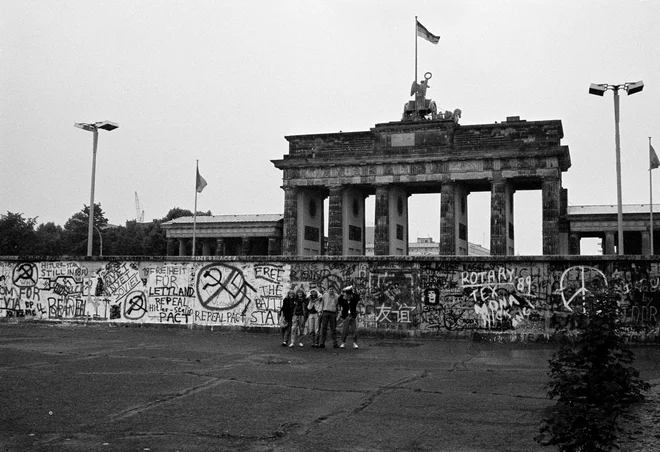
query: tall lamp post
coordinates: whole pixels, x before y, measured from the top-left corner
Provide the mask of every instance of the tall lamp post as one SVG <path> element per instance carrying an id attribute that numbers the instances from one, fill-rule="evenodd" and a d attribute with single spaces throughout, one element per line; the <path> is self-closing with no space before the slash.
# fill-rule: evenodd
<path id="1" fill-rule="evenodd" d="M 93 132 L 93 156 L 91 182 L 91 188 L 89 212 L 88 239 L 87 256 L 91 258 L 92 254 L 94 219 L 94 200 L 95 182 L 96 160 L 98 140 L 98 130 L 101 129 L 111 131 L 118 128 L 118 124 L 105 120 L 107 121 L 97 122 L 92 124 L 86 123 L 74 123 L 74 127 Z"/>
<path id="2" fill-rule="evenodd" d="M 614 94 L 615 133 L 616 168 L 617 184 L 617 195 L 618 209 L 617 216 L 618 238 L 618 255 L 624 255 L 623 226 L 622 201 L 621 176 L 620 142 L 619 127 L 619 89 L 625 90 L 630 95 L 642 91 L 644 84 L 642 80 L 637 82 L 630 82 L 618 85 L 600 84 L 591 84 L 588 93 L 599 96 L 603 96 L 606 90 L 612 90 Z"/>

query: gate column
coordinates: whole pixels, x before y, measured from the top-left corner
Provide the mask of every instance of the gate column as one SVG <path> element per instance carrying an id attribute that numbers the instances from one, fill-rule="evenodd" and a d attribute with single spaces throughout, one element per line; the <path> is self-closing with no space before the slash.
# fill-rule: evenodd
<path id="1" fill-rule="evenodd" d="M 514 243 L 513 216 L 513 190 L 511 184 L 506 180 L 500 179 L 492 180 L 491 189 L 491 255 L 511 255 L 515 254 Z"/>
<path id="2" fill-rule="evenodd" d="M 542 179 L 542 219 L 543 255 L 558 255 L 560 251 L 559 234 L 560 198 L 561 184 L 559 178 L 553 177 L 547 177 Z"/>
<path id="3" fill-rule="evenodd" d="M 456 228 L 455 183 L 449 183 L 441 186 L 440 226 L 440 255 L 456 255 Z"/>
<path id="4" fill-rule="evenodd" d="M 343 249 L 343 187 L 339 186 L 334 186 L 329 188 L 330 195 L 329 196 L 328 219 L 328 255 L 342 255 Z"/>
<path id="5" fill-rule="evenodd" d="M 284 256 L 293 256 L 297 255 L 299 250 L 297 248 L 298 241 L 297 220 L 298 215 L 297 200 L 297 195 L 298 189 L 293 187 L 284 187 L 285 194 L 284 207 L 283 230 L 283 238 L 282 251 Z"/>
<path id="6" fill-rule="evenodd" d="M 374 255 L 388 255 L 390 246 L 389 227 L 389 198 L 390 186 L 376 186 L 375 213 Z"/>

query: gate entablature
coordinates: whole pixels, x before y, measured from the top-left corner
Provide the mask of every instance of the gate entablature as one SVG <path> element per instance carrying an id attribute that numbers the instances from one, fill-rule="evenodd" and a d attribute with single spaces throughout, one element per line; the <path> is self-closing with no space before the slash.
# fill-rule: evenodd
<path id="1" fill-rule="evenodd" d="M 317 237 L 316 233 L 305 231 L 302 217 L 287 219 L 287 210 L 300 212 L 302 195 L 308 203 L 322 201 L 324 196 L 331 196 L 329 223 L 335 225 L 331 240 L 351 240 L 358 242 L 357 225 L 346 217 L 353 211 L 364 211 L 364 197 L 376 193 L 381 201 L 377 216 L 390 231 L 390 243 L 397 243 L 396 247 L 376 244 L 375 248 L 385 254 L 397 254 L 407 238 L 407 196 L 416 193 L 440 193 L 444 197 L 453 197 L 451 202 L 443 200 L 441 244 L 441 254 L 458 254 L 467 249 L 467 216 L 451 209 L 464 209 L 465 200 L 470 191 L 491 189 L 491 251 L 495 254 L 511 254 L 513 247 L 513 193 L 519 189 L 541 189 L 543 193 L 544 254 L 559 254 L 565 246 L 559 236 L 561 176 L 571 165 L 568 146 L 562 145 L 563 132 L 561 120 L 526 121 L 510 116 L 506 122 L 480 125 L 461 125 L 452 120 L 429 120 L 382 123 L 367 131 L 356 132 L 287 136 L 290 154 L 272 162 L 283 174 L 283 187 L 285 191 L 285 211 L 284 254 L 302 255 L 300 236 Z M 340 243 L 329 243 L 328 248 L 340 254 L 347 249 L 365 249 L 357 243 L 350 246 Z M 341 228 L 349 222 L 352 226 L 349 232 Z M 343 203 L 357 203 L 357 207 L 347 207 Z M 350 189 L 350 195 L 342 195 L 340 191 Z M 404 208 L 397 208 L 405 197 Z M 332 191 L 332 195 L 318 195 Z M 398 213 L 399 217 L 385 217 Z M 332 216 L 345 215 L 339 219 Z M 395 190 L 384 190 L 388 186 Z"/>

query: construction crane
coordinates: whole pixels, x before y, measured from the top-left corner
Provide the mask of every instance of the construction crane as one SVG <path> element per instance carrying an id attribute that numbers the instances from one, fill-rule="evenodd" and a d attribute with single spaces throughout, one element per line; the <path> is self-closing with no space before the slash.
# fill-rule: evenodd
<path id="1" fill-rule="evenodd" d="M 139 198 L 137 192 L 135 192 L 135 196 L 136 214 L 136 220 L 139 224 L 144 222 L 144 210 L 141 210 L 140 205 Z"/>

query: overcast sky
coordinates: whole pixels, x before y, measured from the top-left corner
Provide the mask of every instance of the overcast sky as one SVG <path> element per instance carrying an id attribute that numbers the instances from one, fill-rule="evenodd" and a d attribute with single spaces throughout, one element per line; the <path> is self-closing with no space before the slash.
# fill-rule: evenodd
<path id="1" fill-rule="evenodd" d="M 284 1 L 2 0 L 0 12 L 0 212 L 12 211 L 60 225 L 89 202 L 92 159 L 92 134 L 73 127 L 73 122 L 115 121 L 120 128 L 99 134 L 95 196 L 112 224 L 136 218 L 135 191 L 148 220 L 164 217 L 173 206 L 193 210 L 196 159 L 208 185 L 198 197 L 198 209 L 216 214 L 283 213 L 282 173 L 270 163 L 288 153 L 287 135 L 370 130 L 375 124 L 399 120 L 415 73 L 415 15 L 432 33 L 442 36 L 438 45 L 418 40 L 418 72 L 433 74 L 427 96 L 444 109 L 462 109 L 461 124 L 490 124 L 514 115 L 530 121 L 561 119 L 573 165 L 562 177 L 571 205 L 616 204 L 616 187 L 613 97 L 611 90 L 603 98 L 587 94 L 590 82 L 614 84 L 644 80 L 645 90 L 632 96 L 621 93 L 622 190 L 624 204 L 649 203 L 648 137 L 655 137 L 654 146 L 660 152 L 660 0 L 595 1 L 577 0 L 390 1 L 324 0 Z M 541 192 L 516 193 L 516 243 L 519 254 L 541 254 Z M 410 237 L 429 236 L 439 240 L 439 195 L 411 196 Z M 473 194 L 469 199 L 470 241 L 489 246 L 489 194 Z M 660 173 L 656 171 L 653 196 L 660 203 Z"/>

